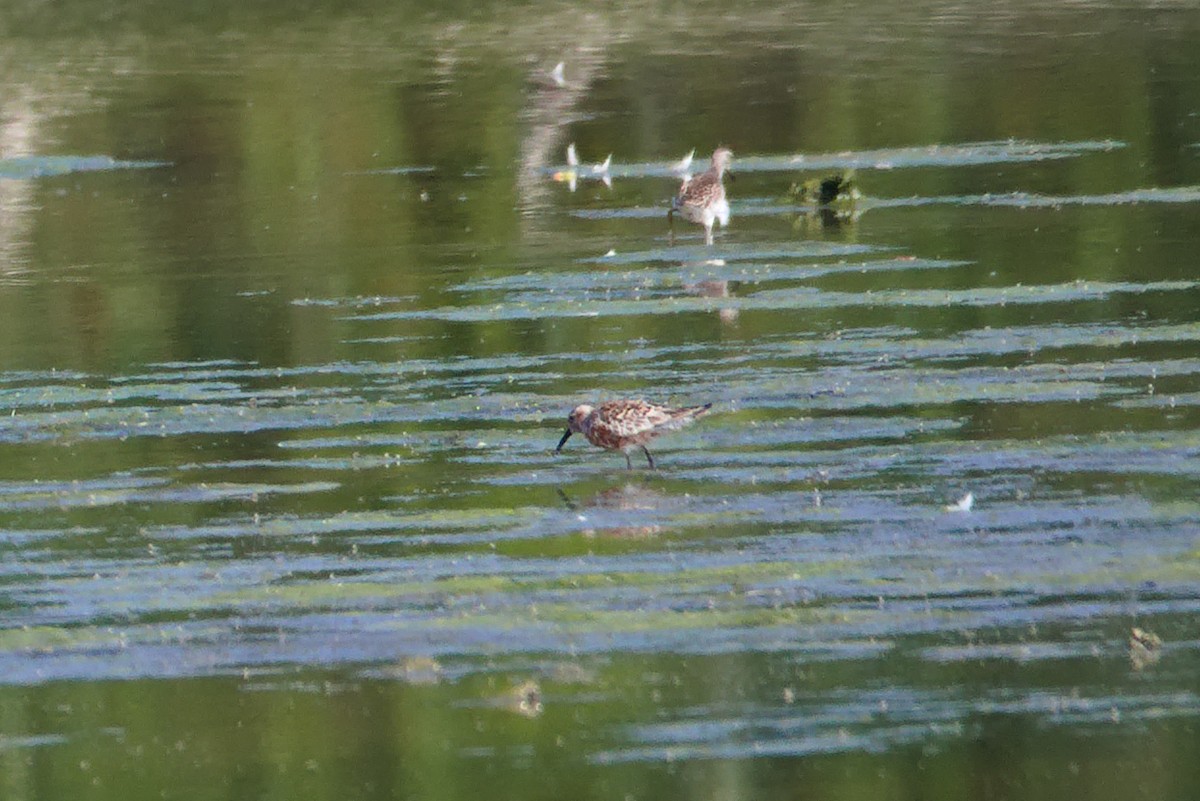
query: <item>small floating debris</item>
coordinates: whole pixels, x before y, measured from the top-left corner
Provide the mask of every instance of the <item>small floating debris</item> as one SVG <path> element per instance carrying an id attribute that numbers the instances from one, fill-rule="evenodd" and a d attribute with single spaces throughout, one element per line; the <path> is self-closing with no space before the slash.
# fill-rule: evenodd
<path id="1" fill-rule="evenodd" d="M 567 86 L 567 82 L 565 78 L 565 62 L 559 61 L 550 72 L 550 77 L 556 86 L 564 88 Z"/>
<path id="2" fill-rule="evenodd" d="M 575 143 L 569 143 L 566 153 L 567 165 L 566 170 L 557 170 L 550 175 L 553 181 L 567 183 L 570 191 L 575 192 L 580 175 L 580 163 Z M 607 187 L 612 188 L 612 180 L 610 172 L 612 160 L 611 152 L 604 162 L 589 165 L 588 172 L 584 174 L 603 182 Z"/>
<path id="3" fill-rule="evenodd" d="M 1129 656 L 1132 668 L 1136 671 L 1140 671 L 1157 663 L 1161 656 L 1162 639 L 1155 633 L 1132 626 L 1129 641 Z"/>
<path id="4" fill-rule="evenodd" d="M 973 492 L 968 492 L 956 502 L 945 506 L 944 511 L 953 513 L 956 512 L 966 513 L 971 511 L 974 503 L 974 497 Z"/>
<path id="5" fill-rule="evenodd" d="M 861 213 L 858 203 L 862 196 L 854 180 L 854 169 L 843 172 L 792 184 L 788 192 L 790 198 L 812 208 L 800 215 L 796 222 L 797 227 L 818 224 L 824 228 L 837 228 L 845 222 L 855 222 Z"/>
<path id="6" fill-rule="evenodd" d="M 577 185 L 578 174 L 577 169 L 579 163 L 575 145 L 572 141 L 568 146 L 566 151 L 567 169 L 554 172 L 551 177 L 555 182 L 566 182 L 571 193 L 575 192 Z"/>
<path id="7" fill-rule="evenodd" d="M 592 166 L 592 174 L 600 179 L 610 190 L 612 186 L 612 179 L 609 171 L 612 163 L 612 153 L 609 153 L 604 162 Z"/>
<path id="8" fill-rule="evenodd" d="M 541 697 L 540 685 L 535 680 L 528 680 L 510 689 L 507 706 L 510 710 L 529 718 L 538 717 L 544 709 Z"/>
<path id="9" fill-rule="evenodd" d="M 851 206 L 861 198 L 861 194 L 855 182 L 853 169 L 821 178 L 815 178 L 791 185 L 788 195 L 801 202 L 825 206 Z"/>

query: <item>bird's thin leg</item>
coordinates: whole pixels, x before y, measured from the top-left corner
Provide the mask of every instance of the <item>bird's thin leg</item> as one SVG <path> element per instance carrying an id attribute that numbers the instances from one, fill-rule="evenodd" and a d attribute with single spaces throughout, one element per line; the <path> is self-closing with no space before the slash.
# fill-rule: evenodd
<path id="1" fill-rule="evenodd" d="M 632 465 L 630 457 L 628 451 L 622 451 L 626 459 L 627 465 L 627 469 L 632 470 Z"/>
<path id="2" fill-rule="evenodd" d="M 673 217 L 675 211 L 674 206 L 668 210 L 669 238 L 669 244 L 674 245 L 675 240 L 674 236 Z"/>
<path id="3" fill-rule="evenodd" d="M 646 456 L 649 464 L 650 469 L 655 469 L 656 467 L 654 460 L 646 446 L 642 445 L 641 447 Z"/>
<path id="4" fill-rule="evenodd" d="M 706 227 L 706 245 L 711 246 L 714 244 L 714 240 L 712 230 L 712 226 L 711 224 Z"/>

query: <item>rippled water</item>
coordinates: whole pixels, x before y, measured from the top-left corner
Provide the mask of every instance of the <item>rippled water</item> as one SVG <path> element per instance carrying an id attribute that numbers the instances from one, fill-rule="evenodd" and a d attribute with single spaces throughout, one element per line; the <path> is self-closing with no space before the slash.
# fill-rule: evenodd
<path id="1" fill-rule="evenodd" d="M 0 106 L 0 759 L 3 798 L 571 797 L 970 798 L 1193 798 L 1198 695 L 1200 308 L 1200 88 L 1196 17 L 1184 5 L 1137 9 L 862 5 L 849 21 L 833 9 L 696 9 L 692 25 L 663 10 L 491 9 L 489 14 L 310 8 L 280 27 L 268 11 L 169 23 L 154 6 L 103 16 L 81 1 L 71 18 L 100 25 L 96 39 L 22 9 L 4 65 L 13 92 Z M 708 417 L 657 442 L 654 472 L 576 440 L 552 453 L 573 405 L 618 397 L 715 405 Z M 666 225 L 676 160 L 724 142 L 735 150 L 731 224 L 706 248 L 700 228 Z M 796 195 L 800 183 L 850 169 L 861 198 L 824 209 Z M 1158 635 L 1161 647 L 1130 642 L 1134 626 Z M 574 141 L 584 165 L 564 163 Z"/>

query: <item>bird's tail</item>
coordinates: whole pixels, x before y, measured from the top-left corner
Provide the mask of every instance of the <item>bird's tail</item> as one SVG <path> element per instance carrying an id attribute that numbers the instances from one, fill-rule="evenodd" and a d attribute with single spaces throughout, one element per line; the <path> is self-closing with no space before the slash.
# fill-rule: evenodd
<path id="1" fill-rule="evenodd" d="M 689 421 L 702 415 L 711 409 L 713 404 L 710 402 L 700 406 L 688 407 L 683 407 L 672 412 L 672 418 L 681 422 Z"/>
<path id="2" fill-rule="evenodd" d="M 656 431 L 672 431 L 683 427 L 689 424 L 696 418 L 707 412 L 712 407 L 711 402 L 700 406 L 684 407 L 662 410 L 668 415 L 666 419 L 654 426 Z"/>

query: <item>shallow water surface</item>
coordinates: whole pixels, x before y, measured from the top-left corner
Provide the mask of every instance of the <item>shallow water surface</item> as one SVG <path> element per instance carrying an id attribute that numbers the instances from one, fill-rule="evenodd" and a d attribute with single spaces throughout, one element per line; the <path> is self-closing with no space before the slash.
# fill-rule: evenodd
<path id="1" fill-rule="evenodd" d="M 0 120 L 0 792 L 5 799 L 114 798 L 982 798 L 1192 799 L 1196 793 L 1200 583 L 1200 277 L 1200 21 L 1186 5 L 949 7 L 937 3 L 786 9 L 548 6 L 413 11 L 365 2 L 177 16 L 155 4 L 102 12 L 79 0 L 57 21 L 23 7 L 7 32 Z M 711 415 L 656 442 L 654 472 L 575 439 L 553 453 L 573 405 L 624 396 L 714 405 Z M 719 142 L 735 149 L 731 224 L 706 248 L 700 228 L 666 225 L 678 159 L 696 147 L 695 171 Z M 804 182 L 851 170 L 858 200 L 819 207 L 797 191 Z"/>

